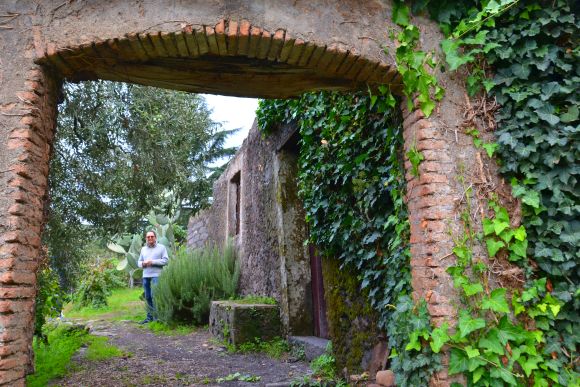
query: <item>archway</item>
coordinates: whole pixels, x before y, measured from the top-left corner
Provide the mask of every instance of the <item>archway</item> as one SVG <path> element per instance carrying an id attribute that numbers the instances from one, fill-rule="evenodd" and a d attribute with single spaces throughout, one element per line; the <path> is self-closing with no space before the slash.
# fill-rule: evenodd
<path id="1" fill-rule="evenodd" d="M 392 51 L 393 44 L 388 38 L 391 16 L 390 5 L 383 2 L 349 2 L 301 1 L 287 2 L 251 1 L 127 2 L 119 1 L 92 4 L 49 1 L 42 4 L 13 1 L 2 5 L 7 14 L 16 15 L 10 21 L 10 28 L 0 30 L 1 50 L 13 54 L 2 59 L 0 111 L 3 117 L 0 165 L 1 208 L 0 243 L 0 314 L 0 383 L 21 384 L 29 366 L 35 286 L 36 256 L 39 248 L 51 144 L 55 122 L 59 83 L 64 78 L 71 80 L 104 79 L 130 82 L 189 91 L 272 98 L 289 97 L 310 90 L 348 90 L 388 83 L 395 92 L 400 88 L 400 78 L 382 46 Z M 423 150 L 426 160 L 420 178 L 408 173 L 408 201 L 410 214 L 413 285 L 417 297 L 427 296 L 432 317 L 437 321 L 455 317 L 451 302 L 454 293 L 445 270 L 445 256 L 453 247 L 444 219 L 452 219 L 456 213 L 452 197 L 460 196 L 461 188 L 454 180 L 454 163 L 459 158 L 470 160 L 470 148 L 452 140 L 450 129 L 461 122 L 460 107 L 464 90 L 445 74 L 438 74 L 451 92 L 441 103 L 441 115 L 426 120 L 418 111 L 405 113 L 405 147 Z M 423 26 L 437 37 L 437 26 L 422 20 Z M 426 40 L 427 47 L 437 40 Z"/>

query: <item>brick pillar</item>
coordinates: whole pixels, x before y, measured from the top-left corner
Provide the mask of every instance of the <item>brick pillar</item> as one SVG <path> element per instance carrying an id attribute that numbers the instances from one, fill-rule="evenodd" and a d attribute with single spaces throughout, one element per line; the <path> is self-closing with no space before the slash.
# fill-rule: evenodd
<path id="1" fill-rule="evenodd" d="M 455 263 L 455 257 L 451 255 L 453 244 L 452 235 L 455 231 L 459 212 L 456 208 L 455 199 L 458 195 L 455 179 L 455 157 L 457 144 L 450 140 L 449 134 L 435 118 L 425 118 L 419 109 L 410 112 L 404 108 L 403 117 L 406 181 L 407 179 L 407 195 L 406 200 L 409 210 L 411 266 L 413 296 L 415 300 L 425 299 L 433 323 L 438 326 L 446 320 L 453 326 L 457 315 L 457 295 L 453 287 L 452 279 L 444 270 Z M 419 166 L 419 177 L 413 176 L 411 172 L 411 164 L 406 154 L 412 148 L 416 149 L 425 157 Z M 451 382 L 447 376 L 448 353 L 443 355 L 444 370 L 433 376 L 431 386 L 449 386 Z"/>
<path id="2" fill-rule="evenodd" d="M 43 222 L 43 210 L 47 189 L 48 167 L 56 115 L 56 83 L 41 68 L 30 63 L 28 68 L 14 69 L 10 83 L 13 87 L 0 96 L 0 109 L 1 119 L 0 134 L 4 140 L 0 143 L 1 188 L 0 209 L 0 385 L 23 386 L 26 373 L 32 370 L 32 351 L 31 346 L 34 327 L 34 299 L 36 291 L 36 271 L 41 241 L 41 233 Z"/>

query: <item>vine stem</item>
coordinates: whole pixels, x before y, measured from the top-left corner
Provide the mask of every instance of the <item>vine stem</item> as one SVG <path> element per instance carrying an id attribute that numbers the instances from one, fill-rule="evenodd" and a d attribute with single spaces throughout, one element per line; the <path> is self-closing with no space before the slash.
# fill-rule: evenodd
<path id="1" fill-rule="evenodd" d="M 461 38 L 468 33 L 484 24 L 486 21 L 492 18 L 499 16 L 503 13 L 510 9 L 512 7 L 519 3 L 519 0 L 515 0 L 515 1 L 496 13 L 492 14 L 488 16 L 480 22 L 474 25 L 455 38 L 454 40 L 460 39 Z"/>
<path id="2" fill-rule="evenodd" d="M 524 376 L 523 375 L 511 372 L 511 371 L 492 361 L 482 357 L 478 355 L 477 357 L 486 362 L 498 368 L 504 369 L 504 370 L 512 375 L 517 378 L 521 378 Z M 463 351 L 466 353 L 468 352 L 463 348 L 459 346 L 453 344 L 449 344 L 449 346 Z"/>

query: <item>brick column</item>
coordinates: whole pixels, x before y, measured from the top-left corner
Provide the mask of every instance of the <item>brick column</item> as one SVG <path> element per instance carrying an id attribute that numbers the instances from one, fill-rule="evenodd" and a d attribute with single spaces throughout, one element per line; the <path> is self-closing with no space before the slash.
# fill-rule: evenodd
<path id="1" fill-rule="evenodd" d="M 14 69 L 14 75 L 20 88 L 3 95 L 4 99 L 0 99 L 1 133 L 6 140 L 0 146 L 2 154 L 2 195 L 0 202 L 0 385 L 23 386 L 25 376 L 32 366 L 32 351 L 31 346 L 34 327 L 34 299 L 36 292 L 36 271 L 41 239 L 44 206 L 47 189 L 48 167 L 56 115 L 55 83 L 40 67 L 30 64 L 30 69 Z"/>
<path id="2" fill-rule="evenodd" d="M 435 118 L 425 118 L 420 109 L 410 112 L 404 108 L 403 113 L 405 164 L 407 187 L 406 201 L 408 206 L 411 236 L 410 236 L 411 267 L 413 296 L 416 301 L 423 299 L 427 302 L 427 306 L 433 323 L 438 326 L 447 320 L 453 326 L 457 313 L 457 295 L 453 287 L 452 279 L 444 270 L 455 263 L 455 257 L 451 255 L 453 244 L 452 234 L 456 229 L 458 214 L 454 200 L 458 195 L 455 180 L 455 144 L 444 136 L 446 131 Z M 413 147 L 425 157 L 419 166 L 419 176 L 413 176 L 411 172 L 411 164 L 406 154 Z M 447 374 L 448 354 L 443 355 L 444 370 L 433 376 L 431 386 L 450 386 Z"/>

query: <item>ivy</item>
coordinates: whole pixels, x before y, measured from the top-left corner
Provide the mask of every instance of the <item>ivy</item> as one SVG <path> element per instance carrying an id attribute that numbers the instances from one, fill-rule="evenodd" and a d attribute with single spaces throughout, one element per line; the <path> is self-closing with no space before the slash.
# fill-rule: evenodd
<path id="1" fill-rule="evenodd" d="M 579 132 L 579 116 L 578 101 L 580 78 L 578 70 L 578 47 L 579 25 L 572 2 L 563 0 L 545 1 L 492 0 L 483 2 L 478 9 L 478 2 L 445 1 L 435 4 L 423 1 L 415 1 L 414 11 L 426 10 L 438 21 L 447 37 L 441 44 L 447 60 L 447 70 L 454 70 L 464 66 L 467 71 L 466 85 L 470 94 L 482 91 L 495 98 L 501 106 L 496 116 L 498 127 L 496 131 L 497 143 L 485 145 L 475 130 L 470 131 L 476 146 L 484 148 L 490 157 L 498 155 L 502 174 L 512 183 L 512 194 L 521 200 L 523 227 L 510 228 L 507 212 L 496 203 L 490 203 L 493 217 L 483 221 L 486 247 L 491 258 L 501 256 L 525 268 L 527 275 L 526 287 L 521 296 L 513 295 L 511 304 L 512 314 L 525 321 L 532 319 L 542 335 L 537 344 L 536 353 L 525 354 L 520 350 L 513 351 L 513 359 L 508 357 L 508 366 L 513 368 L 512 361 L 518 364 L 517 384 L 525 377 L 536 385 L 578 385 L 578 353 L 580 324 L 579 256 L 577 247 L 580 243 L 580 206 L 578 186 Z M 502 369 L 503 364 L 490 375 L 511 385 L 514 380 Z M 483 340 L 488 350 L 500 351 L 491 338 Z M 456 352 L 454 359 L 461 363 L 462 357 Z"/>
<path id="2" fill-rule="evenodd" d="M 400 114 L 395 108 L 397 102 L 386 87 L 380 87 L 378 96 L 360 93 L 349 94 L 329 93 L 306 94 L 295 100 L 261 100 L 257 114 L 259 127 L 266 133 L 276 129 L 276 124 L 295 122 L 300 129 L 299 192 L 302 199 L 311 233 L 311 242 L 319 247 L 325 256 L 337 258 L 343 267 L 355 267 L 361 289 L 368 290 L 370 302 L 379 315 L 379 326 L 387 332 L 392 354 L 392 367 L 403 386 L 426 385 L 429 379 L 432 366 L 439 364 L 439 358 L 428 348 L 422 349 L 418 355 L 409 353 L 404 350 L 409 333 L 418 327 L 426 328 L 426 336 L 430 332 L 428 315 L 425 305 L 414 305 L 410 298 L 409 233 L 408 215 L 403 200 L 405 185 L 402 163 L 403 140 Z"/>
<path id="3" fill-rule="evenodd" d="M 396 36 L 393 32 L 390 37 L 397 40 L 398 44 L 395 57 L 398 71 L 402 77 L 403 85 L 403 92 L 407 98 L 408 110 L 414 110 L 413 101 L 416 97 L 421 110 L 427 118 L 429 117 L 435 107 L 435 101 L 441 100 L 444 94 L 444 89 L 441 88 L 433 72 L 437 65 L 434 54 L 430 52 L 425 52 L 417 49 L 420 36 L 420 32 L 417 26 L 410 23 L 409 18 L 409 9 L 401 0 L 395 0 L 393 4 L 393 15 L 392 20 L 403 29 Z"/>

